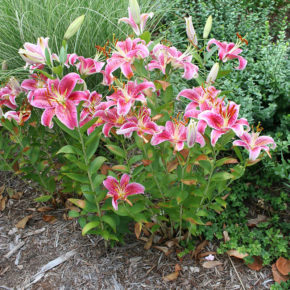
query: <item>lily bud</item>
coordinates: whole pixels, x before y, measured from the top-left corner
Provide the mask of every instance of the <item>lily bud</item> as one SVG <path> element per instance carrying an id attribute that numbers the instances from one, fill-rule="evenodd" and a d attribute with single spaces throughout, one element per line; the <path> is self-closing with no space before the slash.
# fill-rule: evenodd
<path id="1" fill-rule="evenodd" d="M 192 119 L 191 119 L 189 124 L 187 128 L 187 146 L 190 148 L 192 148 L 194 145 L 196 141 L 197 135 L 197 122 Z"/>
<path id="2" fill-rule="evenodd" d="M 77 33 L 77 32 L 80 28 L 84 20 L 85 16 L 86 15 L 82 15 L 78 17 L 77 17 L 69 26 L 65 33 L 64 38 L 66 40 L 67 40 L 73 36 L 73 35 Z"/>
<path id="3" fill-rule="evenodd" d="M 212 27 L 212 16 L 210 15 L 207 20 L 204 28 L 203 34 L 203 38 L 206 39 L 207 39 Z"/>
<path id="4" fill-rule="evenodd" d="M 141 23 L 140 8 L 137 0 L 129 0 L 129 5 L 132 17 L 136 24 L 139 25 Z"/>
<path id="5" fill-rule="evenodd" d="M 186 25 L 186 30 L 187 36 L 190 42 L 195 46 L 199 45 L 198 44 L 197 36 L 194 28 L 192 22 L 192 18 L 191 16 L 189 17 L 185 17 Z"/>
<path id="6" fill-rule="evenodd" d="M 209 74 L 208 75 L 207 80 L 206 78 L 206 82 L 207 86 L 209 86 L 214 83 L 217 77 L 219 69 L 219 63 L 215 63 L 212 67 Z"/>

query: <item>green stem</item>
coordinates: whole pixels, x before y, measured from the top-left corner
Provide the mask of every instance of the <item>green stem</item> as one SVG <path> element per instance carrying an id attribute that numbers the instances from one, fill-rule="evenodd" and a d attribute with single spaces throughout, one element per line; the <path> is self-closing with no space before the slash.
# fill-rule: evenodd
<path id="1" fill-rule="evenodd" d="M 87 170 L 87 174 L 89 181 L 92 193 L 93 192 L 95 191 L 93 183 L 91 174 L 89 170 L 89 161 L 86 152 L 86 150 L 82 134 L 80 131 L 79 121 L 78 123 L 77 130 L 79 135 L 79 139 L 82 147 L 83 156 L 84 156 L 85 163 Z M 101 229 L 104 230 L 104 226 L 102 220 L 101 210 L 100 207 L 99 202 L 96 202 L 98 213 L 100 220 Z"/>
<path id="2" fill-rule="evenodd" d="M 153 175 L 153 178 L 161 195 L 164 202 L 166 201 L 161 189 L 161 187 L 157 179 L 153 168 L 151 164 L 149 164 L 151 171 Z M 145 155 L 148 160 L 148 156 L 144 146 L 144 144 L 142 141 L 142 148 Z"/>

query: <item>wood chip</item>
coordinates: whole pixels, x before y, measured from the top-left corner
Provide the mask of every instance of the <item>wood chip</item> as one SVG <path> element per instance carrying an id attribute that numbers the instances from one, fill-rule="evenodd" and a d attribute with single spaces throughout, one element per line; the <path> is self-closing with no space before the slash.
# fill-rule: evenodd
<path id="1" fill-rule="evenodd" d="M 23 241 L 22 241 L 17 245 L 4 256 L 4 257 L 8 259 L 9 258 L 19 249 L 23 246 L 24 246 L 25 242 Z"/>
<path id="2" fill-rule="evenodd" d="M 23 239 L 24 238 L 34 235 L 39 234 L 45 231 L 45 228 L 40 228 L 42 229 L 38 229 L 34 231 L 30 232 L 27 233 L 23 235 Z"/>
<path id="3" fill-rule="evenodd" d="M 42 267 L 39 272 L 38 272 L 31 278 L 29 283 L 23 286 L 23 288 L 27 289 L 28 288 L 33 284 L 37 282 L 44 276 L 46 272 L 59 265 L 66 261 L 75 255 L 77 252 L 76 250 L 72 250 L 72 251 L 65 253 L 67 254 L 62 255 L 55 259 L 51 261 Z"/>

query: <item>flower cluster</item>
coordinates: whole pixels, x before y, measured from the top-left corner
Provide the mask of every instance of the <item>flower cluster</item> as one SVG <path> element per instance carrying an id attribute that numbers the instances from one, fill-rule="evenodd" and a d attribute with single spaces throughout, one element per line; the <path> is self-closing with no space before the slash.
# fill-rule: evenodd
<path id="1" fill-rule="evenodd" d="M 240 106 L 220 96 L 221 92 L 212 85 L 218 76 L 219 64 L 215 64 L 208 77 L 208 81 L 197 87 L 185 89 L 179 92 L 176 99 L 185 98 L 189 101 L 184 111 L 175 118 L 164 120 L 158 124 L 156 116 L 152 115 L 153 108 L 148 105 L 150 96 L 154 95 L 158 101 L 162 102 L 156 83 L 166 83 L 172 74 L 179 74 L 181 69 L 184 80 L 190 80 L 198 77 L 199 67 L 193 63 L 193 51 L 197 49 L 198 40 L 190 18 L 186 19 L 188 37 L 194 47 L 190 46 L 185 52 L 181 52 L 175 47 L 159 43 L 155 45 L 142 39 L 142 35 L 147 19 L 153 17 L 153 13 L 140 14 L 139 8 L 134 1 L 129 10 L 129 18 L 122 18 L 118 21 L 128 23 L 138 37 L 134 38 L 129 37 L 123 41 L 117 41 L 112 49 L 106 55 L 106 62 L 100 62 L 97 58 L 86 58 L 73 53 L 60 56 L 51 53 L 48 43 L 49 39 L 41 37 L 37 39 L 37 44 L 25 43 L 24 48 L 18 51 L 29 68 L 31 73 L 29 78 L 23 81 L 20 87 L 15 79 L 11 79 L 0 91 L 0 115 L 7 119 L 14 119 L 18 124 L 22 124 L 29 119 L 32 107 L 44 110 L 41 119 L 41 124 L 50 128 L 53 127 L 54 116 L 67 127 L 72 130 L 93 121 L 87 131 L 89 135 L 98 127 L 102 126 L 102 131 L 105 137 L 109 138 L 112 132 L 117 135 L 122 135 L 127 138 L 131 138 L 134 132 L 146 142 L 150 142 L 153 147 L 165 142 L 171 142 L 174 152 L 183 150 L 185 146 L 192 148 L 197 142 L 199 147 L 204 147 L 207 141 L 206 134 L 210 133 L 210 146 L 215 147 L 220 137 L 232 130 L 240 139 L 233 142 L 233 146 L 244 146 L 249 152 L 249 159 L 253 161 L 258 158 L 261 150 L 265 150 L 269 155 L 269 145 L 276 146 L 273 139 L 267 136 L 259 136 L 259 132 L 249 133 L 249 125 L 247 120 L 239 117 Z M 124 173 L 119 183 L 114 177 L 109 176 L 104 182 L 104 186 L 109 190 L 108 196 L 112 198 L 113 209 L 118 210 L 118 200 L 128 201 L 128 195 L 144 193 L 144 187 L 137 183 L 129 184 L 130 176 Z M 235 69 L 244 70 L 248 62 L 240 55 L 243 50 L 239 48 L 246 40 L 240 37 L 236 44 L 219 41 L 215 39 L 208 40 L 207 48 L 208 52 L 212 44 L 217 45 L 220 64 L 238 58 L 239 66 Z M 105 98 L 98 92 L 88 90 L 84 79 L 98 73 L 103 74 L 103 85 L 108 87 L 108 93 Z M 23 91 L 28 97 L 18 111 L 15 99 Z M 138 75 L 135 62 L 142 63 L 145 75 Z M 49 73 L 50 68 L 61 67 L 60 71 Z M 4 106 L 14 110 L 3 113 Z M 81 110 L 78 118 L 77 107 Z M 68 48 L 63 47 L 63 52 Z"/>

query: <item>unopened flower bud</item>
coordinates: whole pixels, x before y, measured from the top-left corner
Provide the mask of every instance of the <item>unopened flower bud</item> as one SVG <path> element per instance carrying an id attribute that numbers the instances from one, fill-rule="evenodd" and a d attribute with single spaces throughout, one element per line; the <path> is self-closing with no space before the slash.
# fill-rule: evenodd
<path id="1" fill-rule="evenodd" d="M 129 5 L 132 17 L 136 24 L 139 25 L 141 23 L 140 8 L 137 0 L 129 0 Z"/>
<path id="2" fill-rule="evenodd" d="M 207 39 L 212 27 L 212 16 L 210 15 L 207 20 L 204 28 L 203 34 L 203 38 L 206 39 Z"/>
<path id="3" fill-rule="evenodd" d="M 187 36 L 190 42 L 195 46 L 199 45 L 198 44 L 197 36 L 194 28 L 192 22 L 192 18 L 191 16 L 189 17 L 185 17 L 186 25 L 186 30 Z"/>
<path id="4" fill-rule="evenodd" d="M 215 63 L 212 67 L 209 74 L 208 75 L 207 80 L 206 78 L 206 82 L 207 86 L 209 86 L 214 83 L 217 77 L 219 69 L 219 63 Z"/>
<path id="5" fill-rule="evenodd" d="M 69 25 L 69 26 L 65 33 L 64 38 L 66 40 L 70 39 L 73 35 L 77 33 L 77 32 L 80 28 L 84 20 L 85 16 L 86 15 L 82 15 L 78 17 Z"/>
<path id="6" fill-rule="evenodd" d="M 197 122 L 192 119 L 191 119 L 189 124 L 187 128 L 187 146 L 190 148 L 192 148 L 194 145 L 196 141 L 197 135 Z"/>

